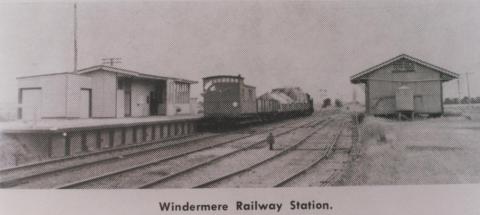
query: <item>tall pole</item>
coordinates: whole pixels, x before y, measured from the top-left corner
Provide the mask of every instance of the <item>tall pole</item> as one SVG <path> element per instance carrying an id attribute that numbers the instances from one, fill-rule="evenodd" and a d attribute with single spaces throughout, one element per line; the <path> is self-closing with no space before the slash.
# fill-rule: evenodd
<path id="1" fill-rule="evenodd" d="M 460 78 L 457 79 L 458 94 L 458 104 L 460 104 L 461 98 L 461 93 L 460 88 L 461 90 L 460 85 Z"/>
<path id="2" fill-rule="evenodd" d="M 467 72 L 466 74 L 467 88 L 468 96 L 468 100 L 467 100 L 470 105 L 470 100 L 471 96 L 470 91 L 469 78 L 469 74 L 472 72 Z"/>
<path id="3" fill-rule="evenodd" d="M 73 70 L 76 74 L 77 70 L 78 56 L 77 39 L 77 4 L 75 1 L 74 6 L 74 70 Z"/>

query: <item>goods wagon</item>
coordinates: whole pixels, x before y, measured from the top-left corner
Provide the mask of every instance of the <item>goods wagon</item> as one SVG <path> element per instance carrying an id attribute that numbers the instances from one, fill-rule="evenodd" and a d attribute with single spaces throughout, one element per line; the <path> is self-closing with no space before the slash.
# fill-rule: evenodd
<path id="1" fill-rule="evenodd" d="M 220 75 L 218 76 L 212 76 L 203 78 L 204 116 L 203 122 L 207 124 L 219 125 L 224 122 L 231 123 L 240 123 L 250 121 L 264 121 L 299 116 L 309 115 L 313 113 L 313 101 L 309 95 L 305 93 L 298 87 L 277 88 L 256 98 L 256 87 L 245 84 L 242 76 L 236 76 Z"/>

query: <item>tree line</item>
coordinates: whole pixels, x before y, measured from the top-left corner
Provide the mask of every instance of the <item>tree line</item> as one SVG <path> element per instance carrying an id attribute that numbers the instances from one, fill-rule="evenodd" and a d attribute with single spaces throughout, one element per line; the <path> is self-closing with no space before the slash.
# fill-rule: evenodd
<path id="1" fill-rule="evenodd" d="M 460 99 L 458 98 L 447 98 L 444 100 L 444 104 L 479 104 L 480 102 L 480 97 L 474 97 L 470 98 L 466 96 Z"/>

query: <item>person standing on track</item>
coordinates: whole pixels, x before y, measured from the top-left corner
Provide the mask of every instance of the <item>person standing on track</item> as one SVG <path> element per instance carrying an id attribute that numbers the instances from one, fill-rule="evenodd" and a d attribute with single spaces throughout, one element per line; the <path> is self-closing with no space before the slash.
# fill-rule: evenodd
<path id="1" fill-rule="evenodd" d="M 271 131 L 267 138 L 267 142 L 269 145 L 269 149 L 272 150 L 273 150 L 273 146 L 275 142 L 275 140 L 273 134 L 272 135 Z"/>

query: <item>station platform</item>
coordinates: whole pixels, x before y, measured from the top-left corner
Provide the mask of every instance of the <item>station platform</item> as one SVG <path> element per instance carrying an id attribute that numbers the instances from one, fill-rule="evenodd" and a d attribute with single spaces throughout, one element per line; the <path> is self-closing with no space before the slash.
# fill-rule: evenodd
<path id="1" fill-rule="evenodd" d="M 5 142 L 6 139 L 9 144 L 1 144 L 10 149 L 15 149 L 13 154 L 15 154 L 14 161 L 15 165 L 26 163 L 71 156 L 116 148 L 132 144 L 142 144 L 156 142 L 160 142 L 192 135 L 196 133 L 198 122 L 202 117 L 202 115 L 179 115 L 177 116 L 159 116 L 123 118 L 101 118 L 79 119 L 43 119 L 36 122 L 25 122 L 19 121 L 0 123 L 0 132 L 2 136 L 0 141 Z"/>
<path id="2" fill-rule="evenodd" d="M 139 117 L 117 118 L 99 118 L 77 119 L 42 119 L 38 121 L 29 121 L 25 122 L 20 120 L 0 123 L 0 131 L 7 134 L 34 133 L 52 133 L 73 131 L 97 129 L 113 127 L 126 127 L 159 123 L 163 122 L 163 123 L 179 121 L 193 120 L 197 120 L 203 117 L 203 115 L 179 115 L 175 116 L 159 116 Z"/>

